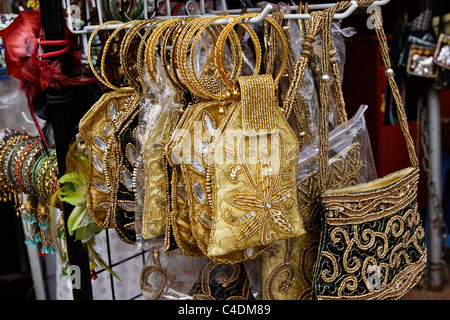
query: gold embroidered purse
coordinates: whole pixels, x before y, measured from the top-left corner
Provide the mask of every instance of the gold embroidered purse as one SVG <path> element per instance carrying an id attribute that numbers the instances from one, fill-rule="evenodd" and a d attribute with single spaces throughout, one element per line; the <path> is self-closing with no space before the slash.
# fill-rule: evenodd
<path id="1" fill-rule="evenodd" d="M 135 90 L 130 87 L 118 88 L 105 79 L 106 75 L 100 76 L 95 70 L 90 55 L 91 50 L 88 50 L 91 68 L 97 78 L 108 88 L 113 90 L 104 94 L 90 109 L 83 117 L 80 121 L 79 126 L 80 135 L 86 144 L 89 157 L 89 169 L 87 177 L 87 204 L 89 214 L 96 224 L 103 228 L 114 228 L 113 209 L 110 202 L 112 195 L 113 178 L 117 169 L 115 145 L 111 145 L 114 139 L 114 132 L 118 130 L 120 115 L 126 111 Z M 101 26 L 100 26 L 92 33 L 88 44 L 90 49 L 94 36 Z M 105 47 L 102 59 L 103 64 L 109 48 Z M 115 36 L 122 28 L 118 28 L 113 33 Z M 118 22 L 111 21 L 104 24 L 105 25 Z"/>
<path id="2" fill-rule="evenodd" d="M 296 237 L 304 233 L 302 222 L 298 212 L 296 189 L 297 158 L 299 149 L 299 143 L 294 133 L 282 115 L 275 94 L 275 87 L 284 71 L 286 63 L 286 37 L 277 23 L 272 18 L 265 18 L 277 31 L 283 51 L 283 58 L 277 75 L 274 80 L 271 75 L 243 76 L 238 79 L 240 90 L 221 64 L 223 60 L 224 35 L 231 29 L 238 19 L 227 25 L 219 38 L 215 53 L 216 65 L 222 77 L 232 93 L 240 93 L 240 100 L 226 107 L 227 118 L 219 127 L 208 153 L 207 178 L 206 185 L 209 201 L 212 209 L 210 238 L 207 249 L 208 256 L 212 257 L 242 251 L 245 258 L 254 258 L 262 249 L 277 240 Z"/>
<path id="3" fill-rule="evenodd" d="M 182 116 L 168 144 L 167 151 L 167 156 L 173 169 L 171 180 L 172 191 L 171 225 L 172 232 L 178 247 L 183 254 L 192 257 L 202 256 L 206 253 L 204 242 L 209 231 L 207 216 L 203 214 L 201 218 L 193 219 L 194 213 L 198 211 L 200 207 L 205 210 L 209 210 L 209 204 L 206 200 L 205 186 L 206 176 L 205 166 L 202 161 L 216 130 L 216 124 L 221 122 L 225 115 L 223 111 L 223 103 L 218 102 L 221 98 L 217 91 L 218 85 L 211 80 L 213 75 L 209 75 L 210 81 L 205 81 L 208 76 L 199 80 L 195 75 L 193 68 L 189 68 L 187 60 L 188 45 L 195 35 L 190 51 L 194 53 L 195 44 L 204 30 L 211 26 L 211 22 L 222 17 L 211 17 L 193 21 L 184 28 L 177 41 L 179 46 L 176 52 L 177 64 L 180 69 L 180 80 L 194 95 L 195 99 L 211 100 L 208 102 L 201 102 L 194 104 L 189 104 Z M 236 60 L 239 49 L 237 39 L 232 32 L 231 43 L 232 47 L 233 75 L 240 72 L 240 64 Z M 221 258 L 215 259 L 216 263 L 225 261 L 231 263 L 242 258 L 240 255 L 238 258 Z M 197 193 L 190 193 L 190 183 L 196 188 Z M 196 229 L 191 226 L 196 223 L 201 227 Z M 211 31 L 214 35 L 214 25 Z M 198 126 L 202 122 L 204 127 Z M 254 38 L 257 36 L 251 33 Z M 252 30 L 247 27 L 248 31 Z"/>
<path id="4" fill-rule="evenodd" d="M 312 280 L 319 243 L 321 227 L 317 162 L 317 152 L 299 166 L 299 172 L 308 172 L 297 180 L 298 205 L 306 233 L 297 238 L 276 242 L 262 257 L 262 277 L 264 286 L 263 299 L 272 300 L 303 300 L 312 298 Z M 333 151 L 330 147 L 328 163 L 330 173 L 327 177 L 326 183 L 328 188 L 336 188 L 355 185 L 359 182 L 360 170 L 363 164 L 360 153 L 360 145 L 358 141 L 350 137 L 342 141 L 342 146 L 333 145 L 340 151 L 333 155 Z"/>
<path id="5" fill-rule="evenodd" d="M 390 64 L 386 39 L 382 26 L 381 14 L 376 10 L 371 14 L 376 21 L 376 31 L 382 52 L 381 56 L 386 69 L 386 74 L 396 102 L 399 121 L 407 146 L 411 166 L 386 176 L 369 182 L 346 188 L 330 189 L 324 184 L 329 171 L 324 158 L 328 146 L 327 130 L 322 131 L 319 144 L 319 187 L 321 191 L 322 219 L 323 226 L 313 280 L 313 296 L 317 299 L 398 299 L 419 281 L 426 262 L 425 234 L 417 206 L 417 190 L 419 178 L 418 160 L 414 148 L 414 143 L 410 135 L 406 116 L 401 98 Z M 321 127 L 328 122 L 328 113 L 321 109 Z M 326 85 L 322 80 L 321 87 L 325 92 Z"/>
<path id="6" fill-rule="evenodd" d="M 168 220 L 170 216 L 170 190 L 169 179 L 171 174 L 165 152 L 167 142 L 178 120 L 175 106 L 183 104 L 184 89 L 173 78 L 168 70 L 166 58 L 167 54 L 166 47 L 169 40 L 173 43 L 178 33 L 177 29 L 181 27 L 188 20 L 178 19 L 173 19 L 160 24 L 148 39 L 145 60 L 146 71 L 155 88 L 155 100 L 153 105 L 141 115 L 142 129 L 140 147 L 140 151 L 142 159 L 144 179 L 142 184 L 144 193 L 142 197 L 143 204 L 142 221 L 142 237 L 144 241 L 168 233 L 169 238 L 170 224 Z M 157 43 L 161 38 L 163 42 L 160 62 L 159 66 L 155 55 L 150 53 L 155 52 Z M 173 92 L 170 97 L 162 95 L 167 90 L 169 86 Z M 169 54 L 172 61 L 173 49 Z"/>

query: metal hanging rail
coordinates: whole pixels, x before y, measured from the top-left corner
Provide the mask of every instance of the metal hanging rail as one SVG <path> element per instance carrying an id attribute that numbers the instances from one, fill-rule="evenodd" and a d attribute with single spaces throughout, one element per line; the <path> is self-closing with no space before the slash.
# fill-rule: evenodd
<path id="1" fill-rule="evenodd" d="M 91 8 L 96 8 L 99 21 L 99 25 L 93 25 L 89 24 L 81 26 L 78 20 L 78 27 L 76 21 L 72 21 L 74 18 L 73 9 L 77 7 L 70 4 L 70 0 L 61 0 L 63 8 L 67 11 L 67 28 L 74 34 L 80 35 L 83 48 L 84 57 L 87 57 L 88 43 L 88 34 L 93 32 L 97 28 L 105 21 L 102 10 L 100 0 L 87 0 L 84 2 L 86 11 L 86 18 L 89 22 L 90 17 L 89 13 Z M 243 19 L 240 23 L 256 24 L 262 22 L 270 13 L 274 7 L 269 3 L 264 9 L 258 8 L 249 8 L 246 12 L 261 12 L 258 16 L 253 18 Z M 350 16 L 359 6 L 356 1 L 352 1 L 352 5 L 344 12 L 335 14 L 334 19 L 341 20 Z M 199 0 L 200 16 L 213 16 L 222 11 L 210 11 L 206 12 L 205 7 L 205 0 Z M 335 5 L 335 3 L 325 3 L 323 4 L 314 4 L 308 5 L 308 9 L 313 10 L 319 10 L 329 8 Z M 285 19 L 307 19 L 311 16 L 308 14 L 295 14 L 289 13 L 284 16 Z M 148 10 L 144 10 L 144 19 L 155 18 L 162 19 L 173 18 L 170 13 L 170 10 L 167 10 L 168 14 L 163 16 L 148 16 Z M 227 10 L 226 0 L 221 0 L 221 7 L 232 15 L 240 14 L 241 9 L 233 9 Z M 109 24 L 100 28 L 100 30 L 116 30 L 121 24 Z M 371 6 L 383 6 L 390 2 L 390 0 L 380 0 L 374 2 Z M 225 18 L 214 21 L 214 24 L 226 24 L 230 22 L 232 18 Z M 148 8 L 148 0 L 143 0 L 144 8 Z M 299 6 L 290 6 L 288 10 L 297 10 Z M 170 8 L 170 0 L 166 0 L 166 8 Z"/>

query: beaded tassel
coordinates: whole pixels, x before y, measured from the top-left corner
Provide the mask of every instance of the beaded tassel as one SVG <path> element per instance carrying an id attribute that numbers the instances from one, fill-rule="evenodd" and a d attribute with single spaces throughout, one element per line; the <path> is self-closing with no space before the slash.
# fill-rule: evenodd
<path id="1" fill-rule="evenodd" d="M 37 215 L 38 225 L 40 229 L 41 241 L 41 246 L 40 255 L 45 256 L 49 254 L 55 254 L 55 249 L 53 248 L 52 241 L 50 231 L 49 214 L 50 214 L 48 206 L 41 202 L 38 202 L 37 209 Z"/>
<path id="2" fill-rule="evenodd" d="M 38 245 L 41 240 L 41 236 L 39 232 L 39 227 L 36 222 L 37 222 L 35 212 L 36 210 L 34 197 L 28 196 L 27 200 L 25 204 L 19 204 L 18 209 L 22 214 L 22 220 L 25 224 L 25 244 L 34 247 Z M 18 199 L 22 199 L 19 196 Z"/>

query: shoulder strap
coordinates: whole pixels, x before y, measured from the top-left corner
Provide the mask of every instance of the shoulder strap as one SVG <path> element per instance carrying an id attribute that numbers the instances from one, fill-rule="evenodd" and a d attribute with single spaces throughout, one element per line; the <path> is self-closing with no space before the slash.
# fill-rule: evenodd
<path id="1" fill-rule="evenodd" d="M 409 132 L 408 123 L 402 99 L 397 85 L 394 78 L 394 73 L 391 67 L 387 43 L 386 36 L 383 29 L 383 25 L 382 21 L 381 10 L 375 10 L 372 12 L 372 16 L 375 21 L 374 22 L 376 33 L 379 41 L 383 63 L 386 69 L 385 73 L 386 75 L 395 100 L 398 117 L 402 132 L 405 138 L 408 150 L 408 152 L 411 164 L 413 167 L 417 167 L 419 162 L 417 156 L 415 149 L 413 140 Z"/>
<path id="2" fill-rule="evenodd" d="M 330 28 L 332 19 L 335 11 L 344 6 L 348 1 L 338 3 L 335 7 L 325 10 L 323 14 L 323 20 L 322 35 L 325 36 L 323 53 L 324 53 L 323 61 L 326 66 L 322 65 L 322 76 L 320 80 L 321 110 L 320 114 L 321 118 L 320 129 L 318 162 L 319 178 L 319 189 L 322 193 L 326 188 L 326 178 L 328 163 L 328 141 L 329 137 L 328 132 L 328 112 L 327 107 L 329 84 L 327 57 L 325 56 L 328 52 L 326 42 L 329 41 L 327 29 Z M 411 164 L 414 168 L 418 166 L 418 159 L 415 150 L 414 143 L 410 134 L 406 115 L 401 97 L 396 83 L 394 79 L 394 73 L 391 67 L 386 37 L 384 32 L 380 10 L 373 10 L 371 15 L 374 20 L 375 29 L 380 46 L 383 63 L 386 70 L 385 72 L 396 103 L 398 116 L 399 121 L 403 135 L 405 139 Z M 361 0 L 357 3 L 364 5 L 372 3 L 374 1 Z"/>

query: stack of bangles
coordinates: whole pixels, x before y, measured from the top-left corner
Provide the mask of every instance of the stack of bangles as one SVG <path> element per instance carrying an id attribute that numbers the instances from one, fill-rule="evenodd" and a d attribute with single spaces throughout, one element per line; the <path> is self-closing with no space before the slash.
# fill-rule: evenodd
<path id="1" fill-rule="evenodd" d="M 11 201 L 14 194 L 21 193 L 30 194 L 36 196 L 45 203 L 48 203 L 51 197 L 59 188 L 58 177 L 56 169 L 56 153 L 54 149 L 50 150 L 48 154 L 44 151 L 44 146 L 40 138 L 32 136 L 26 133 L 2 128 L 0 131 L 0 163 L 1 167 L 0 174 L 0 189 L 3 201 Z"/>
<path id="2" fill-rule="evenodd" d="M 15 200 L 15 207 L 19 217 L 20 214 L 25 225 L 25 243 L 34 246 L 39 246 L 41 256 L 55 252 L 52 246 L 48 220 L 49 206 L 52 195 L 59 189 L 56 156 L 54 148 L 47 153 L 40 138 L 27 133 L 0 127 L 0 195 L 3 202 Z M 27 195 L 27 202 L 22 204 L 23 194 Z M 60 201 L 55 206 L 60 207 Z"/>
<path id="3" fill-rule="evenodd" d="M 51 197 L 59 188 L 58 177 L 56 169 L 56 153 L 54 149 L 50 150 L 48 154 L 45 152 L 43 144 L 39 137 L 32 136 L 24 132 L 15 131 L 5 128 L 0 128 L 0 163 L 1 167 L 0 174 L 0 189 L 3 201 L 12 201 L 12 196 L 16 193 L 21 193 L 30 194 L 36 196 L 45 203 L 48 203 Z"/>

